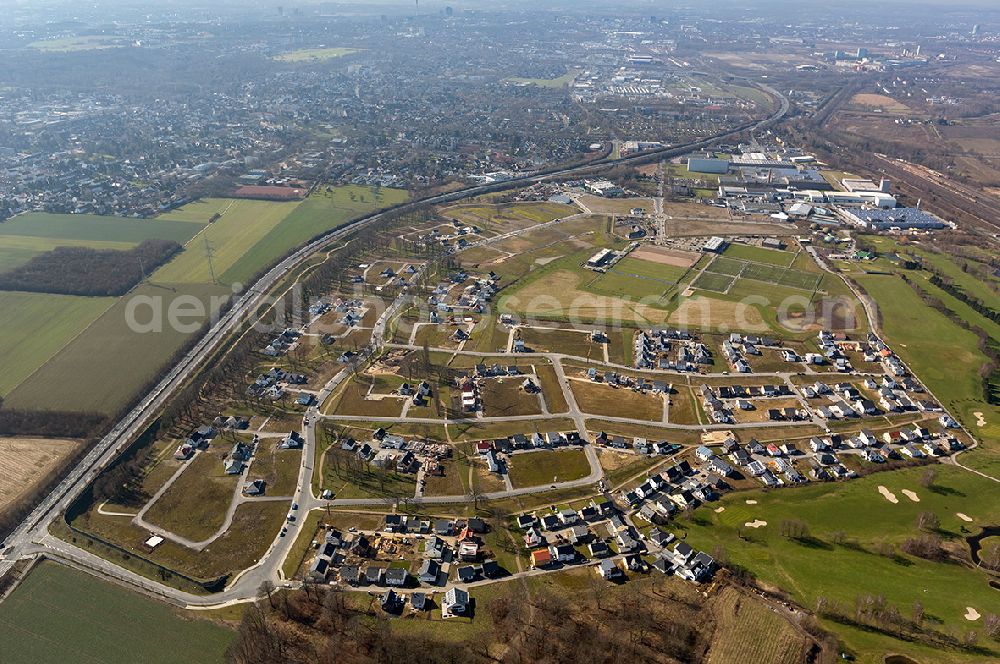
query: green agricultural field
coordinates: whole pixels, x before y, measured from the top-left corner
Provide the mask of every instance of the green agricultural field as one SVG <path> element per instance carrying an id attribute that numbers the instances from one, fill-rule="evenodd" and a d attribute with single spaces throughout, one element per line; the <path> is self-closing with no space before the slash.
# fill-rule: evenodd
<path id="1" fill-rule="evenodd" d="M 511 455 L 509 472 L 512 484 L 518 488 L 544 485 L 550 483 L 571 481 L 587 477 L 590 472 L 589 462 L 584 451 L 576 449 L 569 450 L 539 451 Z"/>
<path id="2" fill-rule="evenodd" d="M 206 251 L 206 240 L 211 248 L 214 273 L 219 281 L 226 283 L 225 273 L 246 255 L 249 250 L 293 211 L 301 203 L 294 203 L 248 200 L 238 200 L 215 222 L 205 228 L 196 240 L 188 244 L 180 254 L 153 274 L 150 280 L 158 284 L 196 283 L 205 284 L 212 283 L 211 269 Z M 253 270 L 243 278 L 251 276 L 257 270 Z M 156 223 L 182 223 L 161 221 Z M 203 225 L 196 225 L 200 231 Z"/>
<path id="3" fill-rule="evenodd" d="M 61 242 L 68 241 L 108 241 L 137 244 L 148 239 L 172 240 L 184 244 L 201 229 L 201 225 L 178 221 L 164 222 L 147 219 L 137 219 L 91 215 L 54 214 L 33 212 L 24 214 L 0 223 L 0 236 L 17 236 L 47 238 Z"/>
<path id="4" fill-rule="evenodd" d="M 207 313 L 212 297 L 228 296 L 230 291 L 224 287 L 192 284 L 174 285 L 144 284 L 111 306 L 103 305 L 106 311 L 81 333 L 75 337 L 8 395 L 5 404 L 12 408 L 93 411 L 112 414 L 124 405 L 191 337 L 196 330 L 175 329 L 169 324 L 168 307 L 180 297 L 187 297 L 192 302 L 202 302 Z M 148 302 L 164 313 L 162 330 L 145 333 L 130 330 L 127 316 L 132 300 L 139 302 Z M 151 308 L 142 305 L 134 310 L 136 323 L 149 323 L 152 319 Z M 196 324 L 207 320 L 207 316 L 184 317 L 180 322 Z M 41 297 L 32 293 L 31 300 Z"/>
<path id="5" fill-rule="evenodd" d="M 133 248 L 137 243 L 93 240 L 73 240 L 26 236 L 8 235 L 0 235 L 0 272 L 5 272 L 25 264 L 36 256 L 51 251 L 57 247 L 77 246 L 95 249 L 126 250 Z"/>
<path id="6" fill-rule="evenodd" d="M 198 613 L 183 613 L 139 594 L 52 562 L 43 562 L 33 570 L 16 590 L 0 606 L 0 643 L 4 644 L 2 657 L 4 664 L 31 664 L 66 661 L 111 664 L 178 664 L 184 662 L 223 662 L 226 649 L 234 638 L 234 632 L 211 622 L 195 618 Z"/>
<path id="7" fill-rule="evenodd" d="M 127 40 L 123 37 L 99 35 L 86 35 L 53 39 L 39 40 L 31 43 L 28 47 L 47 53 L 68 53 L 82 51 L 107 49 L 121 47 L 127 45 Z"/>
<path id="8" fill-rule="evenodd" d="M 575 79 L 583 70 L 577 69 L 572 69 L 562 76 L 552 79 L 540 79 L 513 77 L 507 79 L 509 82 L 521 84 L 533 85 L 545 88 L 563 88 L 564 86 L 572 84 Z"/>
<path id="9" fill-rule="evenodd" d="M 773 491 L 738 492 L 725 496 L 716 508 L 699 510 L 690 518 L 677 522 L 691 546 L 708 551 L 723 550 L 733 564 L 743 566 L 761 579 L 791 592 L 799 603 L 812 608 L 820 596 L 841 604 L 852 615 L 855 597 L 868 594 L 880 595 L 907 617 L 914 602 L 922 603 L 931 628 L 959 635 L 970 629 L 982 630 L 982 618 L 971 622 L 964 617 L 970 605 L 984 615 L 997 608 L 996 591 L 988 586 L 989 575 L 973 567 L 955 563 L 934 562 L 904 554 L 898 549 L 904 540 L 920 533 L 916 524 L 918 513 L 931 511 L 940 521 L 939 536 L 951 545 L 965 549 L 964 536 L 978 531 L 978 524 L 992 524 L 1000 508 L 1000 495 L 991 481 L 950 465 L 935 465 L 936 478 L 930 489 L 921 485 L 925 467 L 879 473 L 842 483 L 822 483 Z M 805 522 L 809 535 L 798 540 L 782 536 L 782 522 L 794 520 Z M 878 486 L 885 486 L 899 501 L 894 504 L 880 494 Z M 889 544 L 897 549 L 893 558 L 877 552 Z M 764 521 L 766 525 L 751 529 L 744 524 Z M 907 497 L 902 490 L 913 491 L 919 502 Z M 966 514 L 974 523 L 962 521 L 958 514 Z"/>
<path id="10" fill-rule="evenodd" d="M 3 359 L 3 369 L 0 373 L 0 396 L 5 396 L 57 353 L 96 320 L 114 304 L 115 298 L 91 298 L 45 294 L 10 292 L 0 292 L 0 311 L 5 312 L 0 318 L 0 355 Z"/>
<path id="11" fill-rule="evenodd" d="M 330 188 L 320 187 L 304 201 L 296 205 L 289 214 L 252 245 L 247 247 L 243 255 L 226 270 L 217 270 L 223 283 L 245 282 L 261 270 L 276 262 L 293 249 L 334 228 L 345 222 L 376 210 L 399 204 L 407 200 L 409 194 L 404 190 L 350 185 Z"/>
<path id="12" fill-rule="evenodd" d="M 724 253 L 724 257 L 753 262 L 762 263 L 784 267 L 789 267 L 795 256 L 793 252 L 770 249 L 742 244 L 733 243 L 728 246 Z"/>
<path id="13" fill-rule="evenodd" d="M 284 62 L 313 62 L 329 60 L 353 54 L 359 52 L 360 49 L 339 47 L 340 48 L 324 48 L 302 49 L 289 52 L 274 57 L 273 59 Z"/>
<path id="14" fill-rule="evenodd" d="M 198 223 L 204 225 L 216 214 L 222 215 L 238 201 L 238 199 L 224 198 L 205 198 L 191 202 L 162 214 L 155 219 L 165 221 L 177 221 Z"/>

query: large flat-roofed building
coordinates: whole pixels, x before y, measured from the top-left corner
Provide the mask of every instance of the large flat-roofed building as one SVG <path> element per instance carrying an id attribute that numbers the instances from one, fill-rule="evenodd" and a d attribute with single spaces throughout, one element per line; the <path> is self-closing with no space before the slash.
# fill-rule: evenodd
<path id="1" fill-rule="evenodd" d="M 869 179 L 858 179 L 846 178 L 841 180 L 841 183 L 848 192 L 878 192 L 889 193 L 890 189 L 890 184 L 888 180 L 883 179 L 877 184 L 873 181 Z"/>
<path id="2" fill-rule="evenodd" d="M 604 267 L 612 261 L 615 256 L 615 252 L 609 249 L 605 248 L 599 251 L 590 258 L 587 262 L 587 267 L 594 268 Z"/>
<path id="3" fill-rule="evenodd" d="M 882 209 L 892 209 L 896 207 L 897 203 L 896 199 L 890 194 L 878 191 L 841 192 L 830 191 L 808 190 L 796 193 L 796 197 L 813 204 L 825 203 L 842 207 L 853 207 L 872 206 Z"/>
<path id="4" fill-rule="evenodd" d="M 688 158 L 687 163 L 689 172 L 697 173 L 720 174 L 727 174 L 730 164 L 729 160 L 712 158 Z"/>
<path id="5" fill-rule="evenodd" d="M 703 251 L 717 253 L 722 253 L 728 245 L 728 243 L 723 237 L 713 236 L 707 241 L 703 247 Z"/>
<path id="6" fill-rule="evenodd" d="M 884 231 L 898 228 L 902 230 L 935 230 L 955 226 L 932 214 L 917 208 L 896 208 L 891 210 L 875 209 L 856 209 L 843 212 L 851 223 L 878 231 Z"/>

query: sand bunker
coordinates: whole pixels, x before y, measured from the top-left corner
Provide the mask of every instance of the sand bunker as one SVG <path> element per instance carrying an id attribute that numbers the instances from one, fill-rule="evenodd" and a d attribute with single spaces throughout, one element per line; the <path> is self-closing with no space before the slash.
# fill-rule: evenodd
<path id="1" fill-rule="evenodd" d="M 980 614 L 975 608 L 971 607 L 966 608 L 965 618 L 970 621 L 974 621 L 980 619 Z"/>
<path id="2" fill-rule="evenodd" d="M 757 500 L 749 499 L 744 502 L 748 505 L 754 505 L 758 504 Z"/>
<path id="3" fill-rule="evenodd" d="M 956 516 L 963 521 L 968 522 L 972 522 L 973 520 L 972 518 L 967 515 L 963 513 L 956 513 Z"/>
<path id="4" fill-rule="evenodd" d="M 725 511 L 725 507 L 724 506 L 720 506 L 714 510 L 716 514 L 717 513 L 721 513 Z"/>
<path id="5" fill-rule="evenodd" d="M 900 491 L 913 502 L 921 502 L 919 497 L 914 491 L 904 489 L 904 490 Z"/>
<path id="6" fill-rule="evenodd" d="M 978 411 L 973 413 L 973 414 L 976 419 L 976 427 L 982 427 L 986 425 L 986 421 L 983 412 Z"/>
<path id="7" fill-rule="evenodd" d="M 896 504 L 899 502 L 895 494 L 885 487 L 886 486 L 879 485 L 878 488 L 879 493 L 887 500 L 891 503 Z"/>
<path id="8" fill-rule="evenodd" d="M 751 522 L 746 522 L 744 525 L 751 528 L 759 528 L 767 525 L 767 522 L 759 519 Z"/>

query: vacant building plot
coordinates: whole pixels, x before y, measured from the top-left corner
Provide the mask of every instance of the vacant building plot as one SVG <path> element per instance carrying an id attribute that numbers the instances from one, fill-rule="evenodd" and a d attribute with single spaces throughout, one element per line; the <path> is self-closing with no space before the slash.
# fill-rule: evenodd
<path id="1" fill-rule="evenodd" d="M 129 295 L 118 300 L 83 331 L 63 344 L 61 349 L 10 393 L 5 401 L 10 408 L 91 411 L 110 414 L 115 412 L 131 398 L 137 390 L 154 378 L 166 362 L 175 355 L 208 318 L 213 306 L 217 308 L 231 292 L 223 286 L 185 284 L 173 286 L 147 284 L 138 287 Z M 188 305 L 200 306 L 202 311 L 180 318 L 186 327 L 178 328 L 169 323 L 169 311 L 180 299 Z M 157 312 L 162 313 L 161 325 L 157 324 Z M 132 320 L 140 327 L 130 324 L 130 312 Z"/>
<path id="2" fill-rule="evenodd" d="M 0 643 L 4 643 L 3 660 L 5 664 L 29 664 L 65 661 L 129 664 L 139 661 L 151 664 L 171 664 L 181 661 L 224 662 L 226 649 L 234 637 L 234 632 L 215 623 L 197 618 L 197 612 L 185 613 L 114 584 L 104 582 L 91 575 L 51 562 L 41 562 L 0 606 Z"/>
<path id="3" fill-rule="evenodd" d="M 79 441 L 62 439 L 17 438 L 0 437 L 0 512 L 30 490 L 43 479 L 77 448 Z"/>
<path id="4" fill-rule="evenodd" d="M 3 359 L 3 369 L 0 373 L 0 397 L 5 396 L 47 362 L 114 304 L 115 298 L 91 298 L 34 293 L 2 292 L 0 296 L 0 311 L 4 312 L 0 319 L 0 355 Z"/>
<path id="5" fill-rule="evenodd" d="M 264 438 L 259 442 L 247 480 L 263 479 L 266 483 L 266 496 L 290 496 L 295 493 L 301 462 L 302 451 L 297 449 L 279 449 L 282 438 Z"/>
<path id="6" fill-rule="evenodd" d="M 488 417 L 497 417 L 537 415 L 542 413 L 541 402 L 538 394 L 525 391 L 522 386 L 525 378 L 521 377 L 488 379 L 481 382 L 480 395 L 483 406 L 484 415 Z"/>
<path id="7" fill-rule="evenodd" d="M 160 284 L 182 283 L 213 283 L 213 272 L 217 280 L 221 277 L 254 246 L 297 207 L 300 203 L 290 203 L 240 199 L 226 208 L 219 219 L 207 226 L 194 242 L 189 243 L 179 255 L 152 275 L 151 281 Z M 251 277 L 256 270 L 245 275 Z M 182 223 L 178 222 L 157 222 L 161 223 Z"/>
<path id="8" fill-rule="evenodd" d="M 374 376 L 366 375 L 353 378 L 345 383 L 331 398 L 323 409 L 324 414 L 377 417 L 400 417 L 407 399 L 394 393 L 404 381 L 396 375 L 387 375 Z"/>
<path id="9" fill-rule="evenodd" d="M 578 449 L 542 451 L 512 454 L 509 463 L 509 473 L 512 485 L 517 488 L 545 485 L 551 483 L 572 481 L 587 477 L 590 472 L 590 466 L 585 451 Z"/>
<path id="10" fill-rule="evenodd" d="M 578 357 L 603 359 L 603 352 L 602 345 L 591 341 L 591 332 L 569 329 L 560 329 L 544 327 L 522 327 L 514 334 L 523 340 L 527 348 L 535 352 L 545 352 L 560 353 Z"/>
<path id="11" fill-rule="evenodd" d="M 608 385 L 572 379 L 570 383 L 574 396 L 581 411 L 592 415 L 614 417 L 619 417 L 658 422 L 662 422 L 664 402 L 661 396 L 637 392 L 630 389 L 612 387 Z"/>
<path id="12" fill-rule="evenodd" d="M 321 486 L 332 490 L 338 498 L 368 498 L 413 497 L 416 487 L 416 478 L 414 474 L 396 472 L 394 467 L 381 468 L 361 460 L 355 453 L 342 450 L 339 445 L 333 445 L 323 457 Z"/>
<path id="13" fill-rule="evenodd" d="M 224 467 L 224 458 L 229 450 L 226 442 L 217 438 L 208 451 L 198 453 L 187 465 L 181 474 L 153 504 L 145 514 L 145 521 L 193 541 L 201 541 L 211 536 L 223 525 L 226 512 L 233 498 L 235 490 L 244 479 L 242 475 L 226 475 Z"/>

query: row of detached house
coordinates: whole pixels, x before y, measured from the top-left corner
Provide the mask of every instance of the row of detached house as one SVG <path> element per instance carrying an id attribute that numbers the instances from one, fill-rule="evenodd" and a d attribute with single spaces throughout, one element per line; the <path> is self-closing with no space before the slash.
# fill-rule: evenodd
<path id="1" fill-rule="evenodd" d="M 697 372 L 702 365 L 709 365 L 713 362 L 711 350 L 702 342 L 693 338 L 689 332 L 664 328 L 658 328 L 647 331 L 640 331 L 635 335 L 633 353 L 635 367 L 641 369 L 654 369 L 687 372 Z"/>

